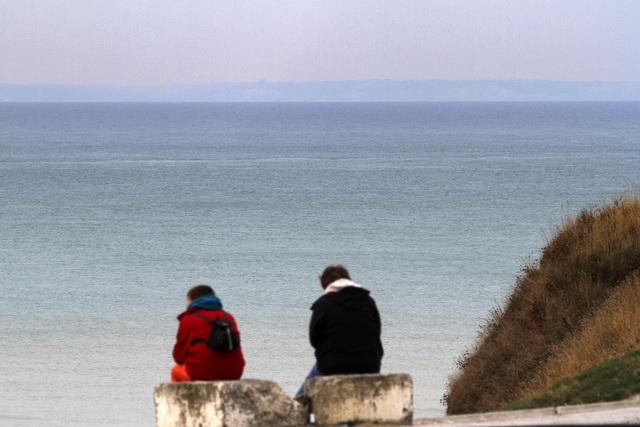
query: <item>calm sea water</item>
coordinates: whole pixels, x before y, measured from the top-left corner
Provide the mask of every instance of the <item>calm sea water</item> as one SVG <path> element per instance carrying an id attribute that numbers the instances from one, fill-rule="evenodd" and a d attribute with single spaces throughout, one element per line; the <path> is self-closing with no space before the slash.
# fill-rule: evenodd
<path id="1" fill-rule="evenodd" d="M 504 300 L 527 258 L 536 258 L 558 221 L 584 206 L 597 203 L 640 180 L 640 103 L 435 104 L 0 104 L 0 380 L 0 426 L 154 426 L 153 386 L 168 379 L 178 314 L 184 308 L 186 291 L 195 284 L 210 283 L 240 324 L 247 363 L 244 377 L 274 380 L 292 395 L 314 361 L 307 334 L 311 303 L 321 294 L 317 276 L 327 264 L 342 263 L 350 269 L 353 279 L 372 291 L 383 318 L 384 372 L 408 372 L 414 379 L 415 417 L 440 416 L 446 409 L 439 403 L 458 356 L 473 345 L 478 330 L 491 309 Z"/>

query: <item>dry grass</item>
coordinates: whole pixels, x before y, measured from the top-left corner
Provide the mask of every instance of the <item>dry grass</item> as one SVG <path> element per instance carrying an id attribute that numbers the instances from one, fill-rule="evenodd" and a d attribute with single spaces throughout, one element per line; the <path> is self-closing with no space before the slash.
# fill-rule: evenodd
<path id="1" fill-rule="evenodd" d="M 517 394 L 523 397 L 548 387 L 567 377 L 577 374 L 595 365 L 627 353 L 640 347 L 640 271 L 637 270 L 617 288 L 614 289 L 599 309 L 585 319 L 581 327 L 570 337 L 555 347 L 551 356 L 535 374 L 532 379 L 521 386 Z"/>
<path id="2" fill-rule="evenodd" d="M 556 229 L 550 242 L 543 250 L 539 262 L 525 267 L 503 309 L 494 310 L 480 335 L 477 346 L 458 361 L 459 371 L 450 380 L 448 394 L 444 397 L 448 414 L 494 411 L 506 404 L 587 367 L 598 361 L 607 360 L 638 346 L 638 333 L 630 326 L 638 323 L 637 303 L 640 281 L 640 191 L 636 189 L 611 202 L 583 210 L 575 219 L 569 217 Z"/>

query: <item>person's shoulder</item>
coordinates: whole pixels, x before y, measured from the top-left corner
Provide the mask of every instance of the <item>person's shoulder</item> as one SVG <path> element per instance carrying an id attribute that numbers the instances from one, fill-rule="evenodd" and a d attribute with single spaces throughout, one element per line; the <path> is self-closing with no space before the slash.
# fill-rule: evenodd
<path id="1" fill-rule="evenodd" d="M 184 319 L 188 318 L 192 314 L 194 310 L 193 308 L 189 308 L 181 313 L 177 316 L 177 319 L 182 322 Z"/>
<path id="2" fill-rule="evenodd" d="M 213 319 L 217 316 L 222 317 L 223 310 L 219 309 L 214 310 L 195 307 L 187 310 L 177 317 L 182 321 L 186 321 L 190 322 L 195 321 L 201 322 L 199 321 L 206 320 L 202 318 L 204 317 L 209 319 Z"/>
<path id="3" fill-rule="evenodd" d="M 343 289 L 349 293 L 353 294 L 357 294 L 365 296 L 369 296 L 371 292 L 367 289 L 363 287 L 349 287 L 347 288 Z"/>
<path id="4" fill-rule="evenodd" d="M 179 315 L 178 317 L 181 327 L 186 327 L 188 328 L 199 323 L 201 321 L 199 317 L 195 315 L 193 311 L 189 310 L 187 310 Z"/>
<path id="5" fill-rule="evenodd" d="M 335 293 L 330 293 L 328 294 L 324 294 L 317 299 L 311 306 L 311 310 L 314 310 L 319 308 L 324 307 L 332 303 L 332 295 Z"/>
<path id="6" fill-rule="evenodd" d="M 354 301 L 358 300 L 362 301 L 363 300 L 371 299 L 369 290 L 361 287 L 357 287 L 348 287 L 336 292 L 326 295 L 335 301 L 350 300 Z"/>

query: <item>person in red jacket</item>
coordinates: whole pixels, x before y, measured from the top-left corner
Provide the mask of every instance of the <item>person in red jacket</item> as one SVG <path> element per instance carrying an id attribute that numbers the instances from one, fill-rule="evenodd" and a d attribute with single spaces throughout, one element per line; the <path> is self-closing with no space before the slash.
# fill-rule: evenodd
<path id="1" fill-rule="evenodd" d="M 195 342 L 200 340 L 207 341 L 212 325 L 194 312 L 211 320 L 218 316 L 221 320 L 225 313 L 222 309 L 222 304 L 220 300 L 215 294 L 212 288 L 206 285 L 199 285 L 189 290 L 187 297 L 187 310 L 178 316 L 179 324 L 176 343 L 173 349 L 173 357 L 176 363 L 171 370 L 171 382 L 194 381 L 229 380 L 239 379 L 242 375 L 245 363 L 240 344 L 235 350 L 212 350 L 203 342 Z M 232 329 L 240 335 L 235 320 L 231 314 L 227 312 L 227 319 L 233 323 Z"/>

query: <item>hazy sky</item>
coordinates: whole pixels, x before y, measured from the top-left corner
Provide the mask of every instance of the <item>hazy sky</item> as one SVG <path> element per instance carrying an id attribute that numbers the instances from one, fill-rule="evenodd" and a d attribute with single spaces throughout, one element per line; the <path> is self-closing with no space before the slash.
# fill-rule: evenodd
<path id="1" fill-rule="evenodd" d="M 432 1 L 392 0 L 296 1 L 228 0 L 0 0 L 0 83 L 155 85 L 269 81 L 278 82 L 380 79 L 436 79 L 459 80 L 492 79 L 539 79 L 581 81 L 640 81 L 640 0 L 527 0 L 450 0 Z"/>

